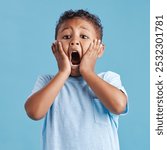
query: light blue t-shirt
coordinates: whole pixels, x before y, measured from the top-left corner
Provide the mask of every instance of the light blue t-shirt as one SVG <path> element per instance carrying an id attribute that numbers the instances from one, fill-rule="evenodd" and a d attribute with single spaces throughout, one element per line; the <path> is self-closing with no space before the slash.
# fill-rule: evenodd
<path id="1" fill-rule="evenodd" d="M 43 145 L 43 150 L 119 150 L 119 143 L 117 129 L 118 131 L 118 120 L 119 116 L 109 112 L 101 102 L 83 79 L 82 77 L 69 77 L 60 91 L 54 102 L 51 106 L 45 117 L 43 127 L 42 133 Z M 121 90 L 126 94 L 125 90 L 121 83 L 120 76 L 113 72 L 109 71 L 102 73 L 98 74 L 99 77 Z M 39 76 L 35 84 L 32 94 L 48 84 L 50 80 L 55 76 L 52 75 L 42 75 L 44 76 Z M 126 109 L 123 114 L 127 113 L 127 106 Z"/>

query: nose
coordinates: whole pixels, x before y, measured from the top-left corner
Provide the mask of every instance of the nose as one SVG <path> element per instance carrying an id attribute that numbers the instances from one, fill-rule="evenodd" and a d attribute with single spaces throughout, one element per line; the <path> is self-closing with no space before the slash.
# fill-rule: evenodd
<path id="1" fill-rule="evenodd" d="M 70 46 L 80 45 L 79 41 L 75 40 L 73 40 L 70 42 Z"/>

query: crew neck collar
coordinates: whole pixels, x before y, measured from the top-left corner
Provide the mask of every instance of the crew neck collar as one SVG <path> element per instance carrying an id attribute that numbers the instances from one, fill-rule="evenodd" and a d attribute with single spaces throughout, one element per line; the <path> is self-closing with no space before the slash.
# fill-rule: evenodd
<path id="1" fill-rule="evenodd" d="M 83 77 L 81 76 L 73 77 L 75 76 L 69 76 L 68 80 L 77 81 L 83 81 Z"/>

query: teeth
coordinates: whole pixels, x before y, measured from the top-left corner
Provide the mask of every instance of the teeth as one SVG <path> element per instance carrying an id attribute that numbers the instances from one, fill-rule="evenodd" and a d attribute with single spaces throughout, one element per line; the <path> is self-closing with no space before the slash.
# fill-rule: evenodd
<path id="1" fill-rule="evenodd" d="M 71 62 L 71 67 L 72 69 L 76 69 L 79 68 L 79 65 L 73 65 Z"/>

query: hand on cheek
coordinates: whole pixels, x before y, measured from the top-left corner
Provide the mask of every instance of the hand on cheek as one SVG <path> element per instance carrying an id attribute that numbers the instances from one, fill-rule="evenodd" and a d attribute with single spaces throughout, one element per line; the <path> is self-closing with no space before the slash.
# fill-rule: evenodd
<path id="1" fill-rule="evenodd" d="M 68 74 L 69 76 L 71 72 L 71 67 L 70 62 L 68 58 L 63 49 L 62 43 L 57 41 L 53 43 L 51 47 L 52 49 L 52 51 L 57 61 L 58 66 L 59 70 L 59 72 L 63 72 Z"/>
<path id="2" fill-rule="evenodd" d="M 93 41 L 90 45 L 87 51 L 82 58 L 80 65 L 80 72 L 82 76 L 85 73 L 90 72 L 94 72 L 94 68 L 96 63 L 97 57 L 98 59 L 99 54 L 101 51 L 103 47 L 102 43 L 101 42 L 101 41 L 96 39 L 96 40 Z"/>

